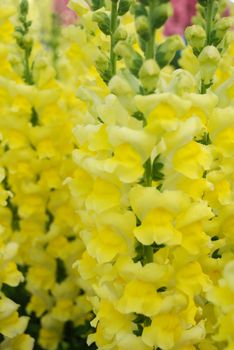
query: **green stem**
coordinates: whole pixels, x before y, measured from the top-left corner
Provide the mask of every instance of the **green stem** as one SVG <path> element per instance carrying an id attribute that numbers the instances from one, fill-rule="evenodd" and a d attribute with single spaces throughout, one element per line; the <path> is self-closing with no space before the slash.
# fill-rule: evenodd
<path id="1" fill-rule="evenodd" d="M 201 88 L 200 93 L 202 94 L 206 94 L 207 90 L 213 83 L 213 81 L 209 81 L 211 82 L 209 84 L 205 84 L 203 79 L 201 82 Z"/>
<path id="2" fill-rule="evenodd" d="M 52 58 L 53 66 L 55 70 L 57 79 L 59 78 L 58 69 L 58 65 L 57 65 L 59 57 L 59 50 L 61 31 L 61 22 L 60 18 L 57 14 L 53 13 L 51 17 L 51 39 L 49 43 L 52 53 Z"/>
<path id="3" fill-rule="evenodd" d="M 29 60 L 30 54 L 31 53 L 27 51 L 29 50 L 25 50 L 24 65 L 24 78 L 25 82 L 29 85 L 33 85 L 33 79 L 32 74 L 30 68 Z"/>
<path id="4" fill-rule="evenodd" d="M 144 166 L 145 167 L 144 180 L 144 186 L 147 187 L 151 187 L 152 185 L 152 172 L 151 159 L 149 158 L 146 162 Z M 143 247 L 144 257 L 144 264 L 149 263 L 153 261 L 153 248 L 150 246 L 145 246 Z"/>
<path id="5" fill-rule="evenodd" d="M 151 187 L 152 183 L 152 177 L 151 170 L 152 172 L 151 165 L 151 159 L 149 158 L 146 162 L 144 166 L 145 167 L 144 180 L 144 186 L 147 187 Z"/>
<path id="6" fill-rule="evenodd" d="M 206 45 L 210 45 L 211 43 L 211 36 L 213 17 L 213 7 L 214 1 L 212 0 L 208 0 L 207 4 L 206 13 L 206 37 L 207 35 Z"/>
<path id="7" fill-rule="evenodd" d="M 116 73 L 116 55 L 114 52 L 115 41 L 114 36 L 115 32 L 117 28 L 117 21 L 118 17 L 117 6 L 118 0 L 112 0 L 111 3 L 111 39 L 110 56 L 111 72 L 111 76 L 114 76 Z"/>
<path id="8" fill-rule="evenodd" d="M 152 25 L 152 21 L 151 18 L 154 8 L 155 4 L 155 0 L 150 0 L 149 5 L 149 11 L 148 18 L 150 29 L 150 37 L 148 42 L 147 42 L 145 55 L 146 59 L 154 59 L 155 55 L 155 30 Z M 145 162 L 144 166 L 145 170 L 144 177 L 144 186 L 147 187 L 151 187 L 152 185 L 152 169 L 151 160 L 150 158 Z M 143 255 L 144 255 L 143 259 L 145 264 L 153 262 L 153 247 L 149 245 L 150 246 L 143 246 Z"/>
<path id="9" fill-rule="evenodd" d="M 147 44 L 146 51 L 146 59 L 150 59 L 154 58 L 155 54 L 155 30 L 152 25 L 152 22 L 151 17 L 154 9 L 155 3 L 154 5 L 154 0 L 150 0 L 149 5 L 149 12 L 148 16 L 150 31 L 150 36 L 149 40 Z"/>
<path id="10" fill-rule="evenodd" d="M 206 15 L 206 45 L 211 45 L 211 34 L 213 25 L 213 21 L 214 13 L 213 15 L 214 7 L 214 1 L 212 0 L 207 0 Z M 205 94 L 207 90 L 212 84 L 213 83 L 211 80 L 209 84 L 205 84 L 204 81 L 201 81 L 201 88 L 200 92 L 201 94 Z"/>
<path id="11" fill-rule="evenodd" d="M 145 263 L 148 263 L 153 262 L 153 250 L 152 246 L 144 246 L 144 255 Z"/>

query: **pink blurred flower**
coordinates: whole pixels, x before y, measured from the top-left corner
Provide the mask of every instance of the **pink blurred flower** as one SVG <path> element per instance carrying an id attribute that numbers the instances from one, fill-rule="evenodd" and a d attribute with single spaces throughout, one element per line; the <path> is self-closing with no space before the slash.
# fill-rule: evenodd
<path id="1" fill-rule="evenodd" d="M 171 0 L 174 12 L 172 17 L 170 17 L 166 23 L 164 30 L 165 35 L 179 34 L 183 36 L 184 30 L 187 26 L 191 24 L 191 18 L 195 15 L 196 11 L 196 0 Z"/>
<path id="2" fill-rule="evenodd" d="M 76 13 L 66 6 L 68 5 L 69 0 L 54 0 L 53 3 L 53 12 L 59 15 L 60 18 L 62 22 L 62 24 L 67 25 L 75 23 L 77 21 L 77 17 Z"/>

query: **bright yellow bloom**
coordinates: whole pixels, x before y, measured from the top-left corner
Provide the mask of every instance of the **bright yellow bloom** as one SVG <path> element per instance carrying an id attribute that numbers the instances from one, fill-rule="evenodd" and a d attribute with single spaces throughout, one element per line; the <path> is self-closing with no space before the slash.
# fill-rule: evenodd
<path id="1" fill-rule="evenodd" d="M 174 166 L 175 170 L 192 179 L 196 179 L 201 178 L 205 170 L 208 170 L 210 167 L 212 162 L 212 158 L 208 148 L 203 145 L 193 141 L 181 148 L 175 153 L 173 161 Z"/>

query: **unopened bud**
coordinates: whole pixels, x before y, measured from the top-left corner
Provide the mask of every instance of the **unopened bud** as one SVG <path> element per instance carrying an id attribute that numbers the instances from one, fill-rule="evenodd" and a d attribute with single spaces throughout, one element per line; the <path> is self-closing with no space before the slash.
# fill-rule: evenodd
<path id="1" fill-rule="evenodd" d="M 21 15 L 26 16 L 28 14 L 28 10 L 29 6 L 28 5 L 28 1 L 26 0 L 22 0 L 20 4 L 20 11 Z"/>
<path id="2" fill-rule="evenodd" d="M 116 45 L 114 50 L 117 55 L 123 57 L 124 60 L 126 65 L 129 69 L 134 75 L 138 75 L 138 73 L 143 61 L 141 55 L 138 53 L 130 46 L 125 42 L 123 41 L 119 41 Z"/>
<path id="3" fill-rule="evenodd" d="M 204 47 L 206 40 L 206 33 L 204 29 L 199 25 L 194 25 L 187 27 L 185 31 L 185 37 L 189 44 L 190 45 L 194 48 L 198 50 L 202 49 Z"/>
<path id="4" fill-rule="evenodd" d="M 207 0 L 198 0 L 198 2 L 201 6 L 205 7 L 207 4 Z"/>
<path id="5" fill-rule="evenodd" d="M 20 54 L 14 53 L 16 54 L 12 53 L 8 56 L 9 61 L 13 68 L 16 73 L 20 76 L 24 75 L 23 74 L 24 68 L 22 61 L 22 58 L 18 55 Z"/>
<path id="6" fill-rule="evenodd" d="M 127 13 L 131 5 L 132 1 L 130 0 L 120 0 L 119 3 L 118 10 L 118 14 L 119 16 L 123 16 L 126 12 Z"/>
<path id="7" fill-rule="evenodd" d="M 93 14 L 93 21 L 97 22 L 99 28 L 104 34 L 109 35 L 111 34 L 110 25 L 110 19 L 108 15 L 104 12 L 100 11 L 98 11 Z"/>
<path id="8" fill-rule="evenodd" d="M 132 93 L 132 90 L 126 79 L 123 78 L 117 75 L 115 75 L 110 81 L 108 85 L 111 92 L 118 96 L 124 96 L 128 95 Z"/>
<path id="9" fill-rule="evenodd" d="M 18 41 L 19 40 L 23 40 L 23 36 L 22 32 L 16 31 L 15 31 L 13 35 L 16 40 Z"/>
<path id="10" fill-rule="evenodd" d="M 98 9 L 103 7 L 104 5 L 104 0 L 92 0 L 92 7 L 93 11 L 99 10 Z"/>
<path id="11" fill-rule="evenodd" d="M 95 62 L 96 65 L 98 70 L 102 72 L 103 72 L 109 69 L 109 63 L 110 65 L 109 59 L 104 53 L 100 51 L 98 56 Z"/>
<path id="12" fill-rule="evenodd" d="M 187 92 L 190 93 L 195 91 L 196 85 L 195 79 L 191 73 L 185 70 L 181 69 L 176 69 L 172 74 L 172 78 L 170 86 L 173 91 L 174 92 L 179 95 L 182 95 Z"/>
<path id="13" fill-rule="evenodd" d="M 144 6 L 148 6 L 149 4 L 149 0 L 139 0 L 140 3 Z"/>
<path id="14" fill-rule="evenodd" d="M 161 68 L 165 66 L 170 63 L 173 59 L 177 51 L 183 49 L 184 47 L 184 43 L 182 39 L 179 35 L 173 35 L 169 37 L 157 48 L 156 55 L 156 59 L 158 63 Z"/>
<path id="15" fill-rule="evenodd" d="M 122 41 L 121 41 L 117 43 L 114 49 L 114 51 L 116 54 L 117 55 L 127 59 L 130 59 L 131 55 L 131 47 L 126 43 Z"/>
<path id="16" fill-rule="evenodd" d="M 167 20 L 172 14 L 172 8 L 170 3 L 164 3 L 160 5 L 155 7 L 153 11 L 151 19 L 153 28 L 157 29 L 163 26 Z"/>
<path id="17" fill-rule="evenodd" d="M 139 36 L 146 41 L 148 41 L 150 37 L 150 29 L 148 20 L 146 16 L 138 16 L 136 19 L 135 23 L 136 27 L 136 30 Z"/>
<path id="18" fill-rule="evenodd" d="M 215 45 L 217 45 L 224 37 L 226 33 L 234 24 L 234 18 L 232 17 L 225 17 L 220 19 L 216 22 L 216 24 L 214 29 L 212 32 L 212 43 Z"/>
<path id="19" fill-rule="evenodd" d="M 118 27 L 114 34 L 114 39 L 117 44 L 118 41 L 125 40 L 126 40 L 128 35 L 128 34 L 125 28 L 123 27 Z"/>
<path id="20" fill-rule="evenodd" d="M 157 83 L 160 71 L 160 69 L 155 60 L 153 59 L 149 59 L 145 61 L 144 62 L 139 72 L 139 77 L 144 88 L 150 92 L 151 91 L 155 90 Z"/>
<path id="21" fill-rule="evenodd" d="M 144 15 L 142 16 L 146 16 L 148 15 L 146 10 L 145 6 L 139 3 L 134 6 L 134 11 L 135 17 L 141 16 Z"/>
<path id="22" fill-rule="evenodd" d="M 31 48 L 33 43 L 33 40 L 31 35 L 30 34 L 26 34 L 24 37 L 24 40 L 25 48 Z"/>
<path id="23" fill-rule="evenodd" d="M 217 48 L 213 46 L 206 46 L 202 51 L 198 57 L 199 63 L 200 63 L 200 67 L 201 77 L 205 84 L 209 84 L 212 79 L 214 74 L 216 70 L 221 57 L 219 52 Z"/>

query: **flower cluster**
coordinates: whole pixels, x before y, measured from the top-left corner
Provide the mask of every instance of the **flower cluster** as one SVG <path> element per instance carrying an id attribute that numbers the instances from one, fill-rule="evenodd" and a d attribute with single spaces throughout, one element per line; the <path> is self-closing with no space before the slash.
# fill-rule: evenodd
<path id="1" fill-rule="evenodd" d="M 48 1 L 35 4 L 31 10 L 27 0 L 3 0 L 0 5 L 0 109 L 0 157 L 0 350 L 32 350 L 35 343 L 37 349 L 54 350 L 82 349 L 119 350 L 196 350 L 233 349 L 234 243 L 233 237 L 234 211 L 234 142 L 234 97 L 233 60 L 234 38 L 230 29 L 234 23 L 232 17 L 221 17 L 227 1 L 199 0 L 194 24 L 185 29 L 186 46 L 180 35 L 163 36 L 164 28 L 173 10 L 169 0 L 77 0 L 63 1 L 61 7 Z M 35 10 L 37 5 L 54 12 L 42 19 Z M 74 23 L 66 26 L 66 12 L 73 15 Z"/>
<path id="2" fill-rule="evenodd" d="M 115 68 L 109 76 L 108 91 L 102 101 L 93 95 L 84 123 L 76 126 L 74 130 L 77 148 L 73 153 L 77 168 L 75 177 L 67 181 L 77 204 L 77 212 L 81 220 L 82 229 L 80 235 L 87 249 L 76 264 L 83 280 L 87 281 L 87 291 L 96 315 L 91 325 L 97 329 L 88 339 L 88 344 L 95 342 L 99 349 L 124 349 L 135 348 L 140 350 L 161 349 L 165 350 L 222 349 L 232 345 L 232 326 L 227 327 L 232 311 L 231 292 L 233 255 L 232 250 L 231 231 L 233 199 L 232 132 L 233 118 L 231 88 L 233 62 L 231 56 L 232 38 L 226 31 L 233 24 L 230 18 L 221 19 L 222 6 L 214 1 L 201 1 L 196 24 L 188 28 L 185 34 L 189 44 L 183 52 L 180 64 L 183 69 L 169 70 L 166 65 L 172 61 L 176 50 L 183 47 L 177 36 L 165 40 L 161 38 L 157 47 L 152 45 L 151 36 L 165 22 L 168 4 L 159 2 L 155 12 L 151 1 L 144 1 L 134 7 L 136 25 L 129 34 L 114 42 Z M 108 36 L 116 37 L 121 26 L 108 31 L 108 8 L 96 11 L 94 16 L 101 31 Z M 225 291 L 220 291 L 224 283 L 222 277 L 229 270 L 229 283 L 225 290 L 229 297 L 227 302 Z M 112 0 L 111 17 L 115 8 Z M 117 23 L 128 21 L 122 17 Z M 119 58 L 123 58 L 126 69 L 122 64 Z M 138 35 L 140 45 L 135 41 Z M 114 57 L 110 55 L 110 65 Z M 157 13 L 152 19 L 151 13 Z M 120 9 L 121 1 L 117 3 Z"/>
<path id="3" fill-rule="evenodd" d="M 72 128 L 78 121 L 78 112 L 83 107 L 81 102 L 77 100 L 75 94 L 62 78 L 62 65 L 53 66 L 53 48 L 48 43 L 48 49 L 43 48 L 44 43 L 35 41 L 33 35 L 33 25 L 28 16 L 28 2 L 23 0 L 18 6 L 1 3 L 1 57 L 2 61 L 0 82 L 1 112 L 0 128 L 1 132 L 1 207 L 0 211 L 1 225 L 0 257 L 1 271 L 0 332 L 4 339 L 0 345 L 1 349 L 29 350 L 33 348 L 33 339 L 28 335 L 21 334 L 25 331 L 36 339 L 41 348 L 50 350 L 57 349 L 60 343 L 64 347 L 76 339 L 75 331 L 78 327 L 83 326 L 90 317 L 91 308 L 84 295 L 77 272 L 71 266 L 83 251 L 83 245 L 78 235 L 79 229 L 79 220 L 75 213 L 74 207 L 64 180 L 73 174 L 75 167 L 71 155 L 74 145 L 74 139 L 72 135 Z M 74 332 L 74 339 L 69 339 L 65 332 Z M 20 311 L 21 318 L 16 311 L 20 304 Z"/>

